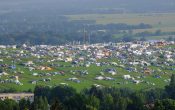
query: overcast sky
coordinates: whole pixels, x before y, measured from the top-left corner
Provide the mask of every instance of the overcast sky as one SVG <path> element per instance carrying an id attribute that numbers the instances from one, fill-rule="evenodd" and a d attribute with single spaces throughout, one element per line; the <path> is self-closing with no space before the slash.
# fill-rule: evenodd
<path id="1" fill-rule="evenodd" d="M 0 12 L 3 11 L 13 11 L 13 12 L 21 10 L 26 10 L 24 11 L 31 10 L 55 10 L 53 9 L 58 10 L 80 10 L 87 9 L 92 10 L 90 9 L 107 8 L 124 8 L 127 10 L 149 10 L 175 10 L 175 0 L 0 0 Z"/>

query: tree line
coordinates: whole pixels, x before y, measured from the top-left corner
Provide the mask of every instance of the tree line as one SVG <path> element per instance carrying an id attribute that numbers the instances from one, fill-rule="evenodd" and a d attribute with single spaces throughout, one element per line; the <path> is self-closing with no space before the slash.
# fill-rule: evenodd
<path id="1" fill-rule="evenodd" d="M 86 32 L 87 37 L 91 36 L 91 39 L 90 39 L 92 43 L 107 42 L 115 41 L 118 39 L 113 38 L 114 33 L 115 34 L 120 34 L 120 33 L 124 34 L 125 33 L 120 31 L 125 31 L 137 29 L 149 29 L 153 27 L 151 25 L 142 23 L 134 25 L 130 25 L 123 23 L 100 24 L 96 24 L 96 21 L 92 20 L 77 20 L 69 21 L 67 17 L 63 16 L 47 16 L 41 15 L 37 17 L 32 17 L 32 15 L 24 16 L 21 15 L 17 16 L 13 15 L 8 15 L 0 16 L 1 23 L 0 24 L 0 44 L 19 44 L 28 43 L 28 42 L 34 45 L 37 44 L 53 44 L 51 45 L 59 44 L 63 44 L 74 41 L 79 41 L 83 42 L 83 38 L 85 34 L 84 32 Z"/>
<path id="2" fill-rule="evenodd" d="M 51 87 L 41 86 L 36 86 L 35 90 L 34 91 L 34 102 L 30 102 L 29 100 L 21 99 L 18 103 L 13 100 L 9 99 L 5 99 L 4 101 L 0 100 L 0 108 L 3 110 L 57 110 L 174 110 L 175 108 L 175 75 L 173 74 L 169 85 L 165 86 L 165 89 L 160 89 L 158 88 L 146 90 L 142 90 L 138 91 L 127 88 L 104 87 L 96 87 L 92 86 L 91 88 L 82 90 L 81 92 L 77 92 L 74 88 L 67 86 L 58 86 L 50 88 Z"/>

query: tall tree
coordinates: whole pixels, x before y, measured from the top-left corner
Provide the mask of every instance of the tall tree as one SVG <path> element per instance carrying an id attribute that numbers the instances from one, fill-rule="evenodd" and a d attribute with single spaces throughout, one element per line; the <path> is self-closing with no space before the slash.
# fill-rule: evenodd
<path id="1" fill-rule="evenodd" d="M 169 85 L 165 87 L 165 89 L 167 93 L 170 98 L 175 99 L 175 74 L 172 74 L 170 84 Z"/>
<path id="2" fill-rule="evenodd" d="M 128 98 L 120 97 L 122 98 L 119 98 L 118 102 L 117 106 L 118 104 L 118 109 L 121 110 L 126 110 L 128 106 L 131 102 L 132 101 Z"/>
<path id="3" fill-rule="evenodd" d="M 175 100 L 169 99 L 164 99 L 162 100 L 157 100 L 155 103 L 153 110 L 175 110 Z"/>
<path id="4" fill-rule="evenodd" d="M 5 99 L 4 102 L 5 106 L 4 110 L 20 110 L 18 103 L 16 101 L 9 99 Z"/>
<path id="5" fill-rule="evenodd" d="M 86 108 L 86 102 L 87 98 L 84 94 L 83 96 L 80 92 L 80 94 L 77 94 L 69 98 L 67 97 L 65 101 L 64 100 L 64 104 L 67 110 L 85 110 Z"/>
<path id="6" fill-rule="evenodd" d="M 30 101 L 25 99 L 21 99 L 19 102 L 19 104 L 20 110 L 28 110 L 30 107 Z"/>
<path id="7" fill-rule="evenodd" d="M 63 106 L 62 105 L 58 99 L 57 97 L 56 100 L 55 98 L 50 108 L 50 110 L 63 110 Z"/>
<path id="8" fill-rule="evenodd" d="M 144 94 L 139 92 L 135 92 L 135 93 L 131 95 L 131 98 L 132 102 L 129 106 L 128 104 L 128 109 L 131 110 L 143 110 L 146 108 L 144 106 L 145 102 L 145 98 Z"/>
<path id="9" fill-rule="evenodd" d="M 33 108 L 31 109 L 36 110 L 48 110 L 48 102 L 46 106 L 46 102 L 48 101 L 45 102 L 42 96 L 36 97 L 38 96 L 36 96 L 33 103 Z"/>
<path id="10" fill-rule="evenodd" d="M 43 98 L 44 104 L 44 109 L 42 110 L 48 110 L 49 105 L 48 107 L 48 101 L 46 97 Z"/>
<path id="11" fill-rule="evenodd" d="M 89 96 L 86 103 L 86 109 L 89 110 L 98 110 L 100 106 L 100 101 L 97 97 L 93 96 Z"/>
<path id="12" fill-rule="evenodd" d="M 105 100 L 103 102 L 102 109 L 105 110 L 113 110 L 114 108 L 113 109 L 114 105 L 114 101 L 112 96 L 110 95 L 112 94 L 106 94 L 103 100 Z"/>

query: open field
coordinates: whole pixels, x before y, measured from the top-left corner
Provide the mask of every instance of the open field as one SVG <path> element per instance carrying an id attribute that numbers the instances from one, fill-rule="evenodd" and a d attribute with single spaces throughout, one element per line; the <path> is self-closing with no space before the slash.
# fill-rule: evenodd
<path id="1" fill-rule="evenodd" d="M 78 15 L 68 15 L 66 16 L 70 19 L 68 20 L 95 20 L 97 24 L 101 24 L 118 23 L 134 24 L 138 24 L 143 23 L 152 25 L 153 27 L 152 29 L 136 30 L 133 31 L 140 32 L 145 31 L 149 31 L 153 32 L 159 29 L 160 29 L 164 32 L 170 32 L 175 31 L 175 21 L 174 23 L 175 17 L 175 13 L 151 13 L 149 14 L 88 14 L 82 15 L 84 14 Z"/>
<path id="2" fill-rule="evenodd" d="M 24 74 L 20 74 L 19 77 L 20 82 L 21 82 L 24 84 L 20 86 L 15 84 L 2 84 L 0 85 L 1 89 L 4 88 L 14 88 L 18 90 L 19 91 L 27 90 L 31 88 L 32 89 L 34 89 L 35 85 L 35 84 L 31 84 L 30 81 L 35 80 L 40 80 L 44 78 L 48 78 L 48 76 L 32 76 L 32 74 L 33 73 L 42 73 L 40 74 L 55 72 L 61 71 L 65 71 L 65 75 L 61 75 L 49 76 L 49 78 L 53 79 L 49 82 L 40 81 L 36 84 L 41 85 L 50 86 L 58 85 L 61 83 L 66 83 L 70 86 L 74 87 L 75 88 L 79 91 L 85 88 L 90 88 L 93 84 L 104 85 L 102 86 L 113 87 L 119 87 L 117 88 L 127 87 L 138 90 L 143 89 L 148 89 L 157 87 L 162 88 L 169 83 L 164 82 L 165 79 L 169 79 L 170 75 L 162 75 L 162 78 L 154 78 L 154 75 L 150 75 L 145 77 L 144 80 L 156 84 L 154 85 L 149 85 L 145 82 L 146 83 L 135 84 L 128 80 L 129 81 L 127 81 L 123 79 L 123 75 L 128 74 L 129 74 L 135 77 L 138 76 L 142 75 L 141 74 L 133 72 L 131 72 L 131 73 L 125 70 L 124 68 L 112 66 L 108 66 L 98 67 L 94 65 L 93 65 L 89 67 L 69 67 L 71 66 L 56 68 L 51 71 L 33 71 L 32 72 L 29 71 L 23 67 L 18 66 L 18 70 L 19 69 L 22 71 L 24 71 Z M 106 68 L 115 68 L 117 71 L 117 75 L 113 76 L 108 74 L 104 75 L 105 76 L 116 78 L 115 79 L 114 81 L 97 80 L 93 79 L 97 76 L 101 75 L 100 72 Z M 79 75 L 78 73 L 74 75 L 75 74 L 70 73 L 70 70 L 86 70 L 90 73 L 88 75 L 84 76 Z M 75 77 L 79 79 L 82 82 L 78 83 L 70 81 L 67 81 L 68 78 L 72 78 L 70 77 Z M 1 77 L 4 79 L 9 78 L 5 76 L 6 77 Z M 165 71 L 168 72 L 172 73 L 172 71 Z M 105 60 L 109 62 L 112 60 Z M 71 64 L 69 63 L 65 63 L 69 65 Z M 63 63 L 61 62 L 56 62 L 59 63 Z M 156 68 L 154 69 L 159 69 L 157 68 Z M 13 74 L 12 72 L 11 75 Z"/>
<path id="3" fill-rule="evenodd" d="M 88 48 L 93 50 L 90 52 L 86 50 L 81 50 L 72 51 L 77 48 L 76 46 L 71 48 L 66 47 L 61 51 L 65 53 L 62 54 L 63 60 L 58 60 L 57 58 L 49 55 L 56 53 L 52 51 L 56 48 L 56 47 L 51 48 L 48 46 L 48 50 L 44 48 L 40 48 L 40 50 L 34 50 L 30 51 L 29 48 L 22 49 L 13 49 L 9 48 L 5 49 L 0 49 L 1 55 L 0 60 L 1 58 L 0 64 L 1 68 L 0 69 L 0 88 L 3 89 L 14 88 L 20 91 L 31 89 L 33 90 L 36 85 L 55 86 L 59 85 L 62 83 L 66 84 L 75 88 L 79 91 L 83 89 L 88 88 L 95 84 L 107 87 L 114 87 L 121 88 L 126 87 L 131 88 L 136 90 L 140 90 L 154 88 L 164 88 L 165 85 L 169 84 L 169 79 L 171 74 L 175 73 L 175 67 L 174 58 L 172 55 L 172 62 L 165 61 L 168 59 L 162 59 L 160 55 L 160 50 L 154 47 L 150 46 L 148 51 L 153 51 L 154 55 L 149 56 L 143 56 L 145 55 L 138 56 L 134 54 L 126 51 L 122 49 L 120 50 L 113 50 L 113 47 L 111 47 L 112 54 L 111 57 L 106 57 L 99 59 L 95 57 L 91 53 L 95 52 L 94 47 Z M 147 66 L 144 66 L 145 64 L 133 65 L 129 64 L 131 61 L 130 54 L 133 54 L 132 61 L 145 61 L 151 63 L 153 59 L 158 58 L 157 64 L 151 64 Z M 168 47 L 169 52 L 173 51 L 175 45 L 168 45 L 163 48 L 159 48 L 163 51 L 167 50 Z M 72 57 L 79 62 L 75 65 L 72 61 L 66 61 L 67 56 Z M 151 72 L 149 74 L 145 74 L 144 68 L 148 68 Z M 97 46 L 101 51 L 106 50 L 106 47 Z M 124 75 L 129 75 L 133 78 L 128 79 L 124 79 Z M 84 57 L 88 58 L 84 61 L 78 60 L 78 59 Z M 100 76 L 100 77 L 108 78 L 110 79 L 95 79 Z M 124 54 L 125 58 L 117 58 Z M 115 73 L 114 75 L 107 70 L 112 69 L 111 71 Z M 50 67 L 52 69 L 41 69 L 46 67 Z M 40 58 L 35 56 L 36 53 L 40 55 Z M 119 51 L 121 55 L 115 56 Z M 95 61 L 91 61 L 91 58 L 97 59 Z M 171 66 L 167 66 L 167 63 L 171 64 Z M 139 81 L 138 84 L 133 81 Z M 42 52 L 48 53 L 43 55 Z M 11 67 L 15 64 L 15 68 Z M 89 64 L 89 67 L 84 65 Z M 122 45 L 126 46 L 128 44 L 124 44 Z M 123 47 L 119 45 L 118 48 Z M 12 58 L 16 56 L 16 59 Z M 102 64 L 99 67 L 98 64 Z M 63 47 L 58 47 L 60 49 Z M 19 53 L 22 51 L 21 55 Z M 164 63 L 158 61 L 163 61 Z M 88 72 L 87 74 L 83 72 Z M 18 79 L 15 77 L 18 76 Z"/>

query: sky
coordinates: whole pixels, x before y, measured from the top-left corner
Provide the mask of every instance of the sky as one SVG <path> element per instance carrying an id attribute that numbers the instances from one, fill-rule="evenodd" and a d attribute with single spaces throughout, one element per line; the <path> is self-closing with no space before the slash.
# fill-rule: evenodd
<path id="1" fill-rule="evenodd" d="M 42 11 L 48 10 L 49 11 L 58 10 L 58 12 L 63 12 L 63 14 L 69 12 L 69 14 L 72 10 L 72 12 L 82 10 L 93 10 L 103 8 L 121 8 L 125 9 L 129 11 L 142 11 L 159 10 L 157 11 L 175 10 L 175 0 L 0 0 L 0 13 L 4 12 L 4 11 L 9 12 L 32 11 L 30 10 Z"/>

